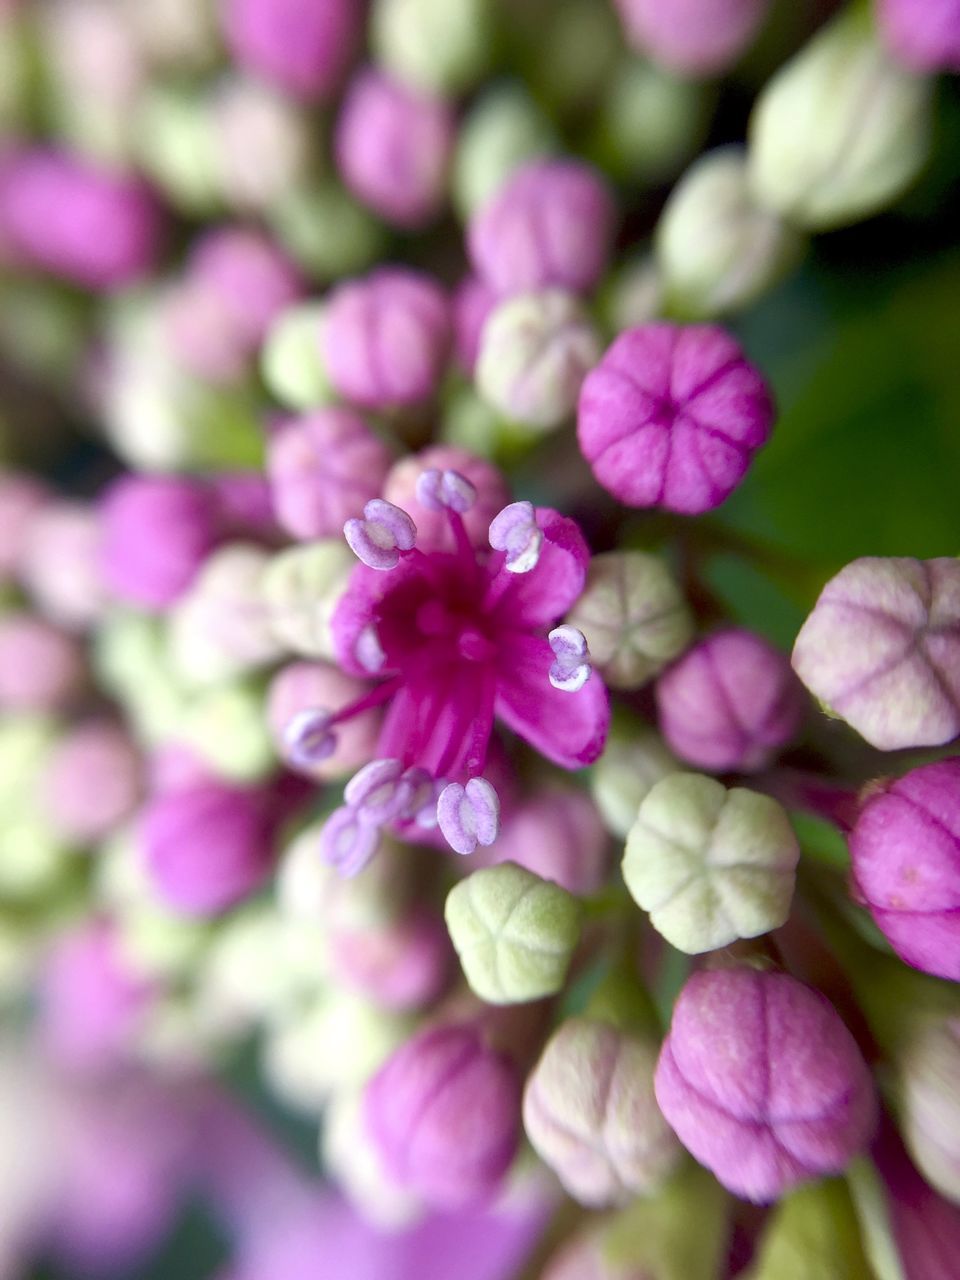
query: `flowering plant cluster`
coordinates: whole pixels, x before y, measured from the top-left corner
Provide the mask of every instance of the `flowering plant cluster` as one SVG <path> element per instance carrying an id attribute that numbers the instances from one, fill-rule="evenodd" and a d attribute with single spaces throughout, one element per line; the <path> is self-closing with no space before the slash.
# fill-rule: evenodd
<path id="1" fill-rule="evenodd" d="M 778 447 L 778 398 L 739 321 L 797 270 L 819 235 L 882 215 L 921 175 L 935 138 L 937 75 L 960 71 L 960 1 L 914 0 L 788 5 L 756 0 L 1 0 L 0 5 L 0 1046 L 0 1280 L 25 1278 L 39 1259 L 75 1274 L 140 1274 L 191 1203 L 214 1228 L 220 1261 L 174 1264 L 183 1280 L 340 1280 L 949 1280 L 960 1271 L 960 558 L 862 554 L 845 564 L 786 563 L 712 514 L 763 487 L 763 459 Z M 805 613 L 789 652 L 717 588 L 717 556 L 787 578 Z M 309 1168 L 285 1147 L 279 1113 L 312 1139 Z"/>

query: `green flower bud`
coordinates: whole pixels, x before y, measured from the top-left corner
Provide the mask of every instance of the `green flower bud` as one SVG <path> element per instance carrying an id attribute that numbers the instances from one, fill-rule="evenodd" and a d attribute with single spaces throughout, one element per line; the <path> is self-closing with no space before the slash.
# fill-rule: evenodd
<path id="1" fill-rule="evenodd" d="M 755 203 L 748 185 L 746 153 L 740 147 L 724 147 L 699 158 L 676 185 L 661 215 L 656 238 L 657 255 L 671 312 L 689 319 L 709 318 L 743 307 L 773 286 L 798 260 L 804 243 L 801 235 L 777 216 Z"/>
<path id="2" fill-rule="evenodd" d="M 481 394 L 510 421 L 543 433 L 559 426 L 573 414 L 584 377 L 601 357 L 600 339 L 577 298 L 560 289 L 550 289 L 535 293 L 520 294 L 499 304 L 490 314 L 483 329 L 476 371 L 476 385 Z"/>
<path id="3" fill-rule="evenodd" d="M 261 352 L 261 373 L 272 396 L 286 407 L 295 410 L 307 410 L 331 403 L 335 396 L 327 374 L 321 350 L 323 320 L 326 309 L 322 303 L 311 302 L 292 307 L 284 311 L 271 326 Z"/>
<path id="4" fill-rule="evenodd" d="M 164 630 L 158 620 L 143 614 L 123 610 L 109 613 L 94 633 L 94 662 L 99 680 L 121 702 L 138 735 L 148 744 L 155 744 L 174 737 L 182 725 L 187 702 L 184 692 L 171 671 Z"/>
<path id="5" fill-rule="evenodd" d="M 499 443 L 501 422 L 498 414 L 470 385 L 454 389 L 446 406 L 440 436 L 441 442 L 457 446 L 481 457 L 491 458 L 495 456 Z"/>
<path id="6" fill-rule="evenodd" d="M 145 903 L 127 906 L 116 918 L 118 950 L 131 970 L 148 978 L 169 982 L 177 979 L 192 980 L 211 935 L 211 926 L 206 922 L 170 914 L 158 906 Z"/>
<path id="7" fill-rule="evenodd" d="M 203 98 L 196 90 L 160 85 L 149 88 L 143 95 L 132 134 L 140 164 L 175 206 L 191 214 L 208 214 L 218 207 L 218 159 L 215 132 Z"/>
<path id="8" fill-rule="evenodd" d="M 847 1186 L 841 1179 L 830 1179 L 802 1187 L 779 1202 L 765 1227 L 756 1261 L 745 1275 L 744 1280 L 834 1280 L 871 1280 L 874 1274 L 864 1254 L 856 1215 Z"/>
<path id="9" fill-rule="evenodd" d="M 550 123 L 524 88 L 516 83 L 490 89 L 482 94 L 467 114 L 459 130 L 454 158 L 452 183 L 454 204 L 465 221 L 497 191 L 516 168 L 530 159 L 552 153 L 558 145 Z"/>
<path id="10" fill-rule="evenodd" d="M 898 197 L 923 167 L 930 146 L 930 81 L 909 73 L 896 63 L 873 32 L 867 7 L 850 6 L 819 32 L 768 83 L 758 98 L 750 123 L 749 177 L 757 201 L 807 230 L 821 230 L 851 223 L 878 212 Z"/>
<path id="11" fill-rule="evenodd" d="M 600 302 L 601 317 L 607 328 L 615 333 L 646 324 L 662 315 L 664 306 L 664 286 L 659 266 L 653 258 L 645 256 L 626 263 L 615 272 L 602 290 Z"/>
<path id="12" fill-rule="evenodd" d="M 454 887 L 446 899 L 445 916 L 450 935 L 471 989 L 478 997 L 492 1004 L 522 1003 L 553 994 L 562 989 L 570 959 L 580 937 L 581 913 L 579 901 L 563 889 L 510 862 L 478 870 Z"/>
<path id="13" fill-rule="evenodd" d="M 622 1203 L 655 1190 L 677 1163 L 682 1148 L 657 1106 L 652 1083 L 660 1046 L 658 1041 L 625 1034 L 604 1022 L 581 1017 L 567 1019 L 552 1035 L 526 1085 L 523 1108 L 525 1131 L 538 1154 L 556 1173 L 570 1195 L 580 1203 L 597 1208 Z"/>
<path id="14" fill-rule="evenodd" d="M 264 713 L 263 692 L 258 686 L 237 682 L 202 691 L 189 705 L 180 727 L 180 737 L 218 774 L 228 780 L 239 782 L 255 782 L 266 776 L 276 766 L 276 755 Z"/>
<path id="15" fill-rule="evenodd" d="M 694 624 L 690 610 L 665 562 L 655 555 L 637 551 L 616 551 L 592 557 L 584 591 L 566 621 L 581 630 L 588 642 L 591 659 L 610 687 L 625 689 L 639 688 L 682 652 L 693 638 Z"/>
<path id="16" fill-rule="evenodd" d="M 647 184 L 663 182 L 673 177 L 699 146 L 707 124 L 709 95 L 704 85 L 689 79 L 682 79 L 655 65 L 638 58 L 628 58 L 621 63 L 605 89 L 599 115 L 597 149 L 604 167 L 630 182 Z"/>
<path id="17" fill-rule="evenodd" d="M 527 65 L 539 97 L 551 110 L 571 114 L 583 109 L 600 94 L 609 81 L 623 46 L 619 24 L 610 6 L 599 4 L 594 0 L 560 0 L 550 6 L 548 17 L 535 31 L 536 48 Z"/>
<path id="18" fill-rule="evenodd" d="M 651 788 L 664 777 L 679 770 L 681 766 L 665 745 L 655 729 L 617 709 L 614 716 L 603 754 L 590 771 L 589 777 L 593 797 L 608 829 L 617 836 L 625 839 L 636 819 L 640 805 Z"/>
<path id="19" fill-rule="evenodd" d="M 270 210 L 273 229 L 289 251 L 312 276 L 320 281 L 332 281 L 364 271 L 382 253 L 384 236 L 383 228 L 366 208 L 355 200 L 339 183 L 331 180 L 294 188 L 274 203 Z"/>
<path id="20" fill-rule="evenodd" d="M 274 556 L 266 567 L 260 586 L 266 605 L 268 622 L 274 637 L 293 652 L 303 656 L 330 659 L 334 657 L 330 620 L 356 561 L 343 539 L 327 539 L 292 547 Z"/>
<path id="21" fill-rule="evenodd" d="M 491 0 L 374 0 L 370 30 L 374 56 L 395 76 L 421 92 L 440 96 L 457 94 L 472 87 L 485 73 L 491 56 L 492 16 Z"/>
<path id="22" fill-rule="evenodd" d="M 21 902 L 47 893 L 64 874 L 69 864 L 70 854 L 45 819 L 35 782 L 55 741 L 55 726 L 40 716 L 6 716 L 0 727 L 0 803 L 4 819 L 0 827 L 0 899 L 7 898 Z"/>
<path id="23" fill-rule="evenodd" d="M 627 839 L 623 865 L 624 879 L 634 900 L 649 913 L 652 925 L 677 949 L 692 955 L 715 949 L 741 938 L 752 938 L 782 925 L 789 913 L 799 846 L 784 809 L 771 798 L 745 788 L 726 789 L 715 779 L 692 773 L 675 773 L 655 785 L 643 801 Z"/>

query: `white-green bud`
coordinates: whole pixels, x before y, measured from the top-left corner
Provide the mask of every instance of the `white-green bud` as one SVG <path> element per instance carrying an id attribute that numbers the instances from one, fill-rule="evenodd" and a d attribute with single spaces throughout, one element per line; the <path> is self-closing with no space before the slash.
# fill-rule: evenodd
<path id="1" fill-rule="evenodd" d="M 865 1256 L 856 1214 L 846 1185 L 841 1179 L 828 1179 L 796 1190 L 779 1202 L 765 1225 L 754 1264 L 744 1276 L 744 1280 L 807 1280 L 814 1276 L 819 1280 L 873 1280 L 874 1273 Z"/>
<path id="2" fill-rule="evenodd" d="M 339 1090 L 331 1097 L 325 1112 L 320 1134 L 321 1166 L 332 1175 L 338 1187 L 367 1221 L 384 1230 L 396 1231 L 416 1220 L 422 1212 L 422 1204 L 415 1195 L 398 1187 L 382 1168 L 382 1161 L 367 1132 L 362 1090 Z"/>
<path id="3" fill-rule="evenodd" d="M 806 230 L 817 231 L 852 223 L 876 213 L 894 201 L 917 175 L 928 156 L 931 132 L 931 81 L 906 71 L 889 54 L 873 30 L 867 6 L 851 5 L 819 32 L 765 85 L 754 108 L 749 128 L 749 177 L 757 201 Z"/>
<path id="4" fill-rule="evenodd" d="M 369 211 L 351 196 L 342 185 L 332 179 L 293 188 L 276 201 L 269 211 L 273 229 L 289 251 L 316 281 L 331 281 L 361 273 L 382 253 L 384 238 L 383 228 Z"/>
<path id="5" fill-rule="evenodd" d="M 675 773 L 656 784 L 645 798 L 627 838 L 622 873 L 633 899 L 650 914 L 651 923 L 675 948 L 692 955 L 720 948 L 737 939 L 755 937 L 780 926 L 788 917 L 800 847 L 784 809 L 772 798 L 745 788 L 727 789 L 715 779 L 692 773 Z"/>
<path id="6" fill-rule="evenodd" d="M 374 0 L 370 21 L 370 35 L 374 56 L 396 77 L 420 92 L 442 96 L 458 94 L 472 87 L 485 73 L 491 56 L 493 31 L 493 8 L 491 0 Z"/>
<path id="7" fill-rule="evenodd" d="M 660 183 L 673 177 L 700 145 L 708 119 L 707 105 L 709 92 L 702 83 L 676 76 L 662 68 L 638 58 L 629 58 L 621 62 L 606 88 L 600 108 L 598 148 L 605 166 L 632 183 Z"/>
<path id="8" fill-rule="evenodd" d="M 453 165 L 452 187 L 454 204 L 465 221 L 498 190 L 517 167 L 532 159 L 554 153 L 558 144 L 550 122 L 524 88 L 516 83 L 489 89 L 482 94 L 468 112 L 458 132 Z"/>
<path id="9" fill-rule="evenodd" d="M 580 936 L 581 910 L 578 900 L 567 891 L 510 861 L 478 870 L 454 887 L 447 897 L 445 915 L 449 932 L 472 992 L 492 1005 L 522 1003 L 557 993 L 564 984 L 569 963 Z"/>
<path id="10" fill-rule="evenodd" d="M 693 636 L 694 625 L 691 612 L 666 563 L 656 555 L 638 551 L 616 551 L 592 556 L 584 590 L 566 621 L 580 630 L 587 640 L 591 659 L 610 687 L 632 690 L 641 686 L 686 649 Z"/>
<path id="11" fill-rule="evenodd" d="M 746 151 L 731 145 L 701 156 L 682 177 L 666 203 L 656 232 L 656 251 L 670 313 L 691 319 L 711 318 L 745 306 L 767 291 L 800 259 L 804 237 L 777 214 L 757 204 L 748 184 Z"/>
<path id="12" fill-rule="evenodd" d="M 960 1015 L 950 1018 L 940 1018 L 914 1031 L 899 1056 L 896 1066 L 896 1091 L 901 1131 L 912 1158 L 927 1181 L 951 1201 L 960 1205 L 960 1094 L 957 1089 L 960 1078 Z"/>
<path id="13" fill-rule="evenodd" d="M 616 333 L 645 324 L 663 315 L 664 305 L 664 288 L 661 271 L 654 257 L 646 255 L 627 262 L 614 272 L 603 287 L 600 298 L 601 318 L 607 328 Z"/>
<path id="14" fill-rule="evenodd" d="M 219 170 L 215 132 L 204 98 L 196 90 L 158 84 L 146 90 L 140 103 L 132 136 L 141 166 L 176 206 L 191 214 L 210 214 L 219 204 L 218 176 Z"/>
<path id="15" fill-rule="evenodd" d="M 273 637 L 291 651 L 302 656 L 329 659 L 334 657 L 330 621 L 357 559 L 342 539 L 326 539 L 289 548 L 272 557 L 264 573 L 261 586 L 266 604 L 268 621 Z"/>
<path id="16" fill-rule="evenodd" d="M 331 403 L 335 397 L 326 369 L 322 353 L 322 332 L 326 309 L 323 303 L 309 302 L 289 308 L 282 312 L 270 327 L 261 352 L 261 372 L 267 386 L 274 398 L 287 408 L 304 411 Z"/>
<path id="17" fill-rule="evenodd" d="M 231 682 L 200 691 L 189 703 L 178 734 L 214 771 L 226 779 L 241 783 L 259 781 L 276 766 L 276 755 L 264 712 L 264 695 L 260 686 L 239 682 Z"/>
<path id="18" fill-rule="evenodd" d="M 679 770 L 681 766 L 668 749 L 654 728 L 618 710 L 615 714 L 603 753 L 589 773 L 592 794 L 606 826 L 615 835 L 625 839 L 635 821 L 640 805 L 652 787 L 663 778 Z"/>

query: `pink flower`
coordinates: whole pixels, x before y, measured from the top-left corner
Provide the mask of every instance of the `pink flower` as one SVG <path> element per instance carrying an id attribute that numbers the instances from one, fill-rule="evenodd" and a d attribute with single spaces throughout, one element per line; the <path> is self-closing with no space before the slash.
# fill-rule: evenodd
<path id="1" fill-rule="evenodd" d="M 363 6 L 359 0 L 221 0 L 222 22 L 227 43 L 238 64 L 296 97 L 310 100 L 329 97 L 336 88 L 350 59 L 362 26 Z"/>
<path id="2" fill-rule="evenodd" d="M 881 33 L 889 48 L 899 60 L 911 69 L 922 72 L 939 71 L 960 71 L 960 0 L 878 0 L 877 13 Z"/>
<path id="3" fill-rule="evenodd" d="M 683 514 L 699 514 L 721 505 L 743 479 L 755 451 L 767 440 L 774 418 L 774 405 L 765 381 L 732 337 L 715 326 L 679 326 L 657 322 L 621 333 L 583 383 L 579 405 L 578 434 L 581 449 L 600 484 L 629 507 L 660 507 Z"/>
<path id="4" fill-rule="evenodd" d="M 325 857 L 348 874 L 359 870 L 375 852 L 379 829 L 388 825 L 419 833 L 438 824 L 449 845 L 463 854 L 493 842 L 499 830 L 499 798 L 485 777 L 495 716 L 560 767 L 576 769 L 597 759 L 605 740 L 610 713 L 605 687 L 590 665 L 582 635 L 573 628 L 555 625 L 582 592 L 589 555 L 578 526 L 557 512 L 522 502 L 509 504 L 489 523 L 487 548 L 471 544 L 463 521 L 477 497 L 474 487 L 459 471 L 422 471 L 416 488 L 420 509 L 446 516 L 447 541 L 419 544 L 417 527 L 406 509 L 376 499 L 345 525 L 346 538 L 360 560 L 331 623 L 339 662 L 350 675 L 381 678 L 378 686 L 351 706 L 333 713 L 321 708 L 303 730 L 319 760 L 336 749 L 336 725 L 371 705 L 386 706 L 376 757 L 347 784 L 344 806 L 329 818 L 322 837 Z"/>

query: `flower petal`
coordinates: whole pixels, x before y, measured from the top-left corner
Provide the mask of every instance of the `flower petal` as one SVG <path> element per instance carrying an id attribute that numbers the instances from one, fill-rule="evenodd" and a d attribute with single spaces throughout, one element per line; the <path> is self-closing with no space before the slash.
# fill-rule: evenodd
<path id="1" fill-rule="evenodd" d="M 576 522 L 549 508 L 536 508 L 536 521 L 544 536 L 538 562 L 530 572 L 516 575 L 498 603 L 497 614 L 513 628 L 532 629 L 550 625 L 562 617 L 572 606 L 583 592 L 590 557 L 588 547 Z"/>

